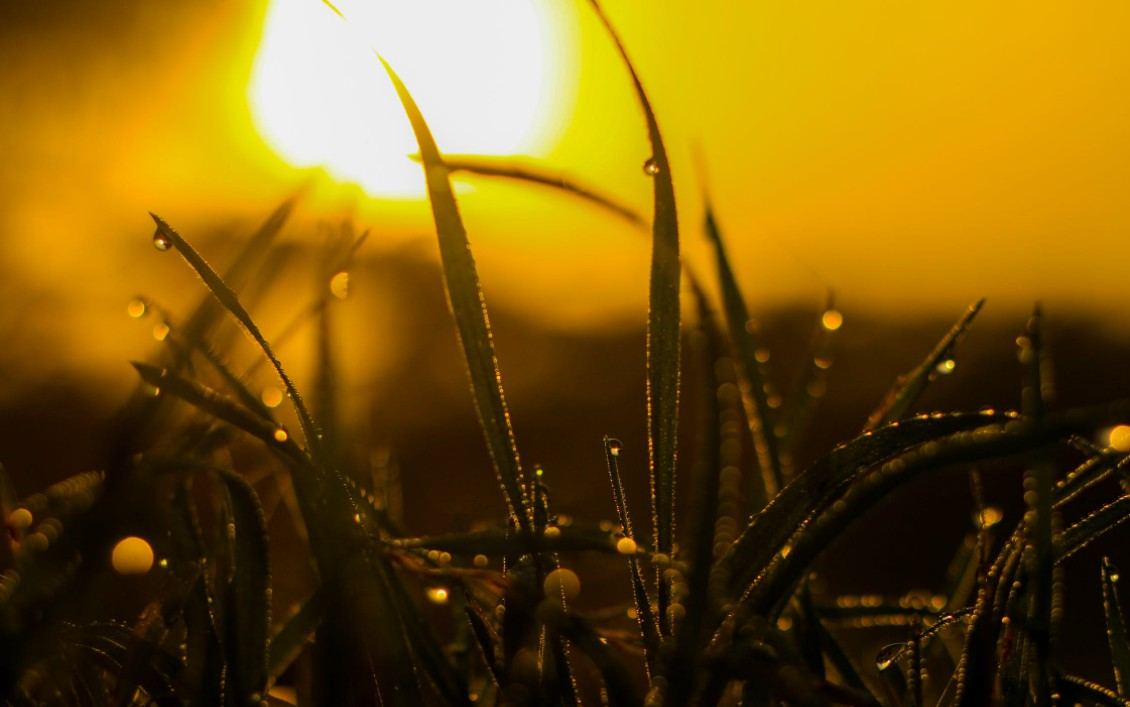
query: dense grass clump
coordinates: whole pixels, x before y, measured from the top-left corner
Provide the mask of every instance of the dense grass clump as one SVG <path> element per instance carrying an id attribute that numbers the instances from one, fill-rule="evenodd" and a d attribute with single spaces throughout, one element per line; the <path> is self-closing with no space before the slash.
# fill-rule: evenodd
<path id="1" fill-rule="evenodd" d="M 767 386 L 766 357 L 710 209 L 703 228 L 714 248 L 721 301 L 715 304 L 681 261 L 671 165 L 643 86 L 628 62 L 654 154 L 645 166 L 654 183 L 647 369 L 651 536 L 638 535 L 619 473 L 623 444 L 609 436 L 602 440 L 617 517 L 563 519 L 552 507 L 539 470 L 522 467 L 482 290 L 449 176 L 457 168 L 559 187 L 640 221 L 640 217 L 567 181 L 467 160 L 445 162 L 408 90 L 386 64 L 417 137 L 436 228 L 446 291 L 483 433 L 508 515 L 493 526 L 438 536 L 416 536 L 393 511 L 390 492 L 350 450 L 336 397 L 330 278 L 347 270 L 363 238 L 343 238 L 329 246 L 320 276 L 327 284 L 309 310 L 317 323 L 319 362 L 311 395 L 304 397 L 238 296 L 253 268 L 286 224 L 293 204 L 280 206 L 222 275 L 167 222 L 156 216 L 155 247 L 179 254 L 212 296 L 179 322 L 171 315 L 160 361 L 134 364 L 144 386 L 124 412 L 106 467 L 21 498 L 3 477 L 0 504 L 12 537 L 0 560 L 0 695 L 6 704 L 158 705 L 497 705 L 978 705 L 1129 704 L 1130 646 L 1118 595 L 1118 570 L 1107 560 L 1083 581 L 1101 582 L 1113 682 L 1105 687 L 1062 672 L 1056 640 L 1063 617 L 1064 560 L 1130 516 L 1125 474 L 1130 454 L 1090 442 L 1099 431 L 1130 419 L 1130 400 L 1084 409 L 1050 410 L 1041 313 L 1036 310 L 1017 344 L 1025 382 L 1022 409 L 914 414 L 916 400 L 932 379 L 952 368 L 955 346 L 983 303 L 975 302 L 918 367 L 898 379 L 859 433 L 804 469 L 795 465 L 797 439 L 828 368 L 840 314 L 828 303 L 794 391 L 782 400 Z M 943 470 L 965 469 L 974 487 L 974 524 L 937 592 L 893 597 L 840 595 L 813 574 L 814 562 L 857 519 L 905 485 Z M 272 536 L 247 466 L 276 475 L 314 588 L 287 616 L 272 616 Z M 234 319 L 261 351 L 286 392 L 295 429 L 253 392 L 212 343 L 224 319 Z M 622 566 L 630 605 L 579 611 L 574 605 L 577 578 L 561 559 L 597 553 Z M 1017 459 L 1027 468 L 1021 492 L 1028 512 L 1002 533 L 999 512 L 980 499 L 978 468 L 999 459 Z M 843 640 L 844 625 L 900 627 L 906 637 L 875 655 L 857 655 Z M 686 425 L 698 431 L 695 459 L 678 459 L 676 447 L 681 385 L 708 391 Z M 683 382 L 681 296 L 694 298 L 693 336 L 703 365 Z M 690 518 L 676 519 L 677 469 L 694 497 Z M 130 597 L 117 597 L 121 574 L 140 574 Z M 1061 520 L 1069 504 L 1077 522 Z"/>

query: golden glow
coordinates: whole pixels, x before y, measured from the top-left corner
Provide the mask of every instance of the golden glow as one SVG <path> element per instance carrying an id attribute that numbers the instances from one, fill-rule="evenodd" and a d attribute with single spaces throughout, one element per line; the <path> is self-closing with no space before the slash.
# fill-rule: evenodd
<path id="1" fill-rule="evenodd" d="M 581 588 L 580 578 L 573 571 L 563 568 L 559 568 L 550 572 L 545 578 L 543 585 L 543 590 L 547 597 L 562 597 L 567 601 L 575 599 L 579 595 Z"/>
<path id="2" fill-rule="evenodd" d="M 280 443 L 284 443 L 288 441 L 289 437 L 288 433 L 285 429 L 280 427 L 281 428 L 276 429 L 273 436 L 276 442 Z"/>
<path id="3" fill-rule="evenodd" d="M 271 0 L 249 90 L 253 117 L 262 136 L 286 159 L 297 166 L 322 166 L 338 180 L 360 184 L 370 194 L 390 197 L 423 195 L 423 172 L 408 156 L 419 152 L 413 134 L 391 84 L 373 51 L 378 51 L 400 75 L 421 108 L 442 152 L 506 155 L 535 151 L 554 141 L 567 109 L 561 76 L 566 67 L 558 59 L 559 33 L 549 19 L 548 3 L 532 0 L 382 0 L 374 2 L 336 2 L 347 22 L 316 0 Z"/>
<path id="4" fill-rule="evenodd" d="M 114 570 L 120 574 L 125 575 L 144 574 L 148 572 L 152 566 L 154 559 L 153 550 L 147 541 L 139 537 L 131 536 L 121 539 L 112 550 L 111 560 Z"/>
<path id="5" fill-rule="evenodd" d="M 432 603 L 439 604 L 446 604 L 449 599 L 449 593 L 447 589 L 442 587 L 431 587 L 426 590 L 427 597 Z"/>
<path id="6" fill-rule="evenodd" d="M 1112 428 L 1109 433 L 1109 446 L 1115 450 L 1121 452 L 1130 452 L 1130 425 L 1121 424 Z"/>

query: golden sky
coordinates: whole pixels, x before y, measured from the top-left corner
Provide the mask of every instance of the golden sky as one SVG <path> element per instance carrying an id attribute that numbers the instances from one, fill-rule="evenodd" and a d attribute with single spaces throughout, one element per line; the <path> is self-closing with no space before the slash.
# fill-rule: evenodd
<path id="1" fill-rule="evenodd" d="M 713 271 L 699 228 L 702 189 L 709 188 L 754 312 L 794 299 L 815 307 L 831 286 L 842 309 L 910 317 L 923 310 L 954 316 L 979 295 L 989 296 L 989 311 L 1020 315 L 1038 298 L 1053 317 L 1104 316 L 1124 327 L 1130 210 L 1130 80 L 1130 6 L 1111 0 L 1087 2 L 653 2 L 610 0 L 605 4 L 650 94 L 672 157 L 687 261 L 706 275 Z M 27 346 L 48 349 L 68 332 L 101 331 L 100 356 L 117 361 L 138 353 L 137 333 L 122 336 L 124 303 L 138 291 L 159 295 L 172 304 L 195 299 L 191 276 L 170 285 L 171 264 L 147 246 L 152 209 L 189 236 L 230 224 L 249 230 L 311 173 L 288 164 L 257 132 L 247 98 L 267 3 L 113 1 L 105 3 L 7 4 L 0 11 L 0 261 L 8 302 L 36 302 L 52 315 L 26 336 Z M 490 301 L 519 306 L 562 326 L 642 325 L 648 255 L 646 239 L 613 217 L 556 194 L 482 179 L 466 179 L 461 201 Z M 549 91 L 557 122 L 543 129 L 548 138 L 522 147 L 525 162 L 561 171 L 647 214 L 651 187 L 640 167 L 650 153 L 629 80 L 586 3 L 539 0 L 551 45 Z M 366 247 L 372 255 L 415 241 L 429 254 L 428 213 L 420 201 L 371 198 L 359 189 L 320 181 L 303 206 L 305 217 L 338 216 L 343 206 L 375 234 Z M 438 64 L 463 61 L 444 54 L 445 42 L 421 40 Z M 16 327 L 19 316 L 9 310 L 0 327 Z M 395 34 L 421 30 L 419 20 Z"/>

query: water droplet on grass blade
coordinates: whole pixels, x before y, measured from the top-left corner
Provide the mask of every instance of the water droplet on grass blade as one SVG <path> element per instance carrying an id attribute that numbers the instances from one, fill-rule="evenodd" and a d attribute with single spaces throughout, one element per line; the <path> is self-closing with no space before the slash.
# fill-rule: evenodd
<path id="1" fill-rule="evenodd" d="M 141 318 L 147 313 L 148 309 L 146 304 L 143 300 L 135 299 L 129 302 L 127 306 L 127 311 L 130 317 L 135 318 Z"/>
<path id="2" fill-rule="evenodd" d="M 905 647 L 905 643 L 894 643 L 886 646 L 880 650 L 876 656 L 876 665 L 879 671 L 887 670 L 899 656 L 903 651 Z"/>
<path id="3" fill-rule="evenodd" d="M 573 571 L 563 568 L 558 568 L 548 574 L 543 583 L 543 590 L 548 598 L 563 596 L 565 600 L 573 600 L 579 595 L 581 584 L 578 576 Z"/>
<path id="4" fill-rule="evenodd" d="M 447 603 L 449 598 L 449 593 L 447 589 L 443 587 L 431 587 L 426 590 L 426 595 L 429 601 L 433 603 L 442 605 Z"/>
<path id="5" fill-rule="evenodd" d="M 142 538 L 134 536 L 122 538 L 114 547 L 111 554 L 112 566 L 117 573 L 124 575 L 146 574 L 152 566 L 154 559 L 153 550 L 147 541 Z"/>
<path id="6" fill-rule="evenodd" d="M 331 279 L 329 285 L 330 290 L 334 297 L 343 300 L 347 298 L 349 294 L 350 277 L 348 271 L 342 271 L 335 274 Z"/>
<path id="7" fill-rule="evenodd" d="M 950 375 L 955 369 L 957 364 L 955 360 L 950 357 L 939 362 L 935 368 L 936 373 L 940 375 Z"/>
<path id="8" fill-rule="evenodd" d="M 273 435 L 274 440 L 279 443 L 285 443 L 289 439 L 289 435 L 285 429 L 280 427 L 281 428 L 276 429 Z"/>
<path id="9" fill-rule="evenodd" d="M 633 538 L 627 537 L 622 537 L 617 543 L 616 547 L 619 554 L 628 555 L 632 555 L 636 553 L 637 549 L 637 545 Z"/>
<path id="10" fill-rule="evenodd" d="M 650 157 L 643 163 L 643 171 L 646 176 L 654 176 L 660 173 L 661 169 L 654 157 Z"/>
<path id="11" fill-rule="evenodd" d="M 606 442 L 609 453 L 613 456 L 619 456 L 623 449 L 623 443 L 619 440 L 615 438 L 609 438 Z"/>
<path id="12" fill-rule="evenodd" d="M 158 251 L 165 252 L 172 248 L 173 242 L 159 227 L 155 232 L 153 238 L 153 245 Z"/>
<path id="13" fill-rule="evenodd" d="M 843 325 L 843 316 L 839 311 L 832 309 L 824 312 L 821 319 L 821 323 L 824 328 L 829 331 L 836 331 Z"/>

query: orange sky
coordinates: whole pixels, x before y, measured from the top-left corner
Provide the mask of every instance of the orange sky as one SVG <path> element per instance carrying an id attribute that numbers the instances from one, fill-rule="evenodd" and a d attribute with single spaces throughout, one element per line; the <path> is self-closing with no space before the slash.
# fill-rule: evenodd
<path id="1" fill-rule="evenodd" d="M 1120 2 L 919 2 L 659 3 L 607 2 L 655 105 L 673 160 L 687 260 L 706 274 L 712 271 L 697 224 L 702 211 L 693 152 L 701 155 L 717 209 L 754 312 L 794 298 L 814 306 L 834 286 L 842 309 L 910 316 L 923 309 L 957 315 L 973 298 L 988 295 L 990 311 L 1020 315 L 1039 297 L 1053 318 L 1088 313 L 1124 324 L 1130 174 L 1129 7 Z M 308 174 L 287 166 L 253 131 L 245 92 L 265 6 L 217 1 L 160 5 L 115 0 L 98 13 L 86 7 L 0 9 L 0 153 L 0 267 L 15 275 L 2 287 L 9 300 L 51 306 L 52 323 L 25 337 L 28 346 L 48 349 L 68 332 L 97 330 L 108 342 L 89 355 L 119 361 L 138 354 L 140 335 L 123 318 L 124 302 L 136 292 L 159 293 L 172 304 L 196 298 L 189 276 L 168 293 L 171 264 L 147 246 L 149 210 L 159 212 L 189 236 L 217 224 L 253 225 Z M 534 310 L 544 319 L 572 326 L 644 322 L 647 241 L 604 214 L 544 192 L 478 180 L 462 202 L 489 299 Z M 584 3 L 557 6 L 578 30 L 565 58 L 578 70 L 579 89 L 561 82 L 576 108 L 561 139 L 531 155 L 647 213 L 650 186 L 640 167 L 649 150 L 627 77 Z M 373 201 L 356 189 L 321 185 L 304 207 L 310 219 L 349 204 L 362 226 L 375 228 L 370 253 L 419 239 L 429 220 L 422 204 Z M 0 325 L 11 329 L 18 315 L 8 312 Z"/>

